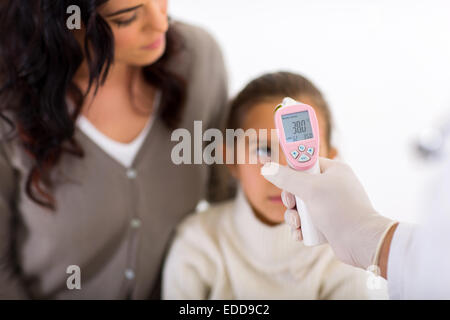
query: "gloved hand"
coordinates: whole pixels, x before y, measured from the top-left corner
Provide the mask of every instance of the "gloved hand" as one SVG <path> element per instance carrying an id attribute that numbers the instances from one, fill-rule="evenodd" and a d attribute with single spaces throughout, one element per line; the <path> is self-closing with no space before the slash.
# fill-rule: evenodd
<path id="1" fill-rule="evenodd" d="M 317 229 L 323 233 L 338 258 L 345 263 L 358 267 L 366 269 L 373 264 L 377 265 L 378 252 L 386 233 L 396 222 L 378 214 L 373 207 L 363 187 L 349 166 L 339 161 L 319 158 L 321 174 L 310 174 L 294 170 L 285 166 L 279 166 L 278 170 L 274 170 L 273 164 L 266 164 L 261 171 L 264 177 L 278 187 L 286 191 L 283 195 L 283 202 L 288 208 L 285 214 L 285 220 L 294 230 L 294 235 L 301 232 L 301 223 L 298 213 L 294 210 L 295 202 L 294 194 L 301 198 L 305 203 L 312 220 Z M 271 170 L 265 170 L 269 165 Z"/>

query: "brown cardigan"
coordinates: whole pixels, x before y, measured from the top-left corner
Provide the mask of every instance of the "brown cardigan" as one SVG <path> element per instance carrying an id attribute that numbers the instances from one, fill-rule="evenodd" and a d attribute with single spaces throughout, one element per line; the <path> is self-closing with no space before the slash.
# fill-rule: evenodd
<path id="1" fill-rule="evenodd" d="M 161 266 L 175 226 L 188 213 L 194 210 L 198 201 L 205 198 L 210 179 L 211 167 L 206 165 L 174 165 L 171 160 L 171 149 L 178 142 L 171 142 L 171 130 L 167 129 L 161 120 L 156 119 L 132 166 L 134 171 L 130 172 L 101 149 L 77 128 L 75 137 L 85 152 L 85 157 L 81 159 L 68 155 L 63 156 L 60 163 L 53 169 L 51 178 L 56 187 L 53 192 L 57 205 L 57 211 L 53 213 L 31 201 L 24 191 L 24 184 L 30 168 L 30 159 L 15 139 L 11 141 L 0 140 L 0 298 L 83 299 L 135 299 L 158 298 Z M 175 27 L 180 31 L 185 43 L 184 53 L 173 64 L 175 70 L 184 76 L 188 84 L 188 98 L 181 126 L 193 132 L 193 120 L 203 120 L 203 128 L 216 127 L 226 116 L 227 84 L 222 55 L 215 41 L 204 30 L 176 22 Z M 70 275 L 66 271 L 69 265 L 78 265 L 81 270 L 81 290 L 68 290 L 66 282 Z"/>

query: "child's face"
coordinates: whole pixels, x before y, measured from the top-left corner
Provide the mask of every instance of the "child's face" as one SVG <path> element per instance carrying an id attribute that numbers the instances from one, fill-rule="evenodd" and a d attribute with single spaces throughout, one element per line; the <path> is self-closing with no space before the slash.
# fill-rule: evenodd
<path id="1" fill-rule="evenodd" d="M 283 222 L 285 209 L 281 199 L 281 190 L 276 187 L 265 179 L 260 173 L 262 163 L 254 164 L 249 164 L 235 164 L 230 167 L 232 174 L 238 179 L 245 194 L 257 217 L 263 222 L 269 225 L 275 225 Z M 257 104 L 250 109 L 243 120 L 243 130 L 254 128 L 258 133 L 260 129 L 266 129 L 268 133 L 267 138 L 267 147 L 270 152 L 271 143 L 270 136 L 271 129 L 275 129 L 274 120 L 274 108 L 282 99 L 282 97 Z M 321 146 L 320 144 L 319 156 L 333 158 L 336 154 L 336 150 L 326 143 L 327 128 L 323 116 L 308 97 L 297 97 L 297 100 L 310 105 L 315 109 L 318 118 Z M 266 148 L 264 146 L 260 151 L 255 143 L 250 143 L 246 138 L 246 153 L 257 153 L 264 156 Z M 286 159 L 279 146 L 279 163 L 282 165 L 287 165 Z"/>

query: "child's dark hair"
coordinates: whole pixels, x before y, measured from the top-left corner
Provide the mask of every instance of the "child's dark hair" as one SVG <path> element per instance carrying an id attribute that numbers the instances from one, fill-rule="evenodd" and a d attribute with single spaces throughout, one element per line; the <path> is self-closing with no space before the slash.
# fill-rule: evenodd
<path id="1" fill-rule="evenodd" d="M 327 127 L 327 134 L 326 139 L 328 145 L 331 145 L 332 124 L 331 113 L 328 105 L 319 89 L 310 81 L 301 75 L 288 72 L 277 72 L 265 74 L 251 81 L 234 99 L 231 103 L 230 114 L 227 125 L 227 129 L 237 129 L 242 127 L 242 122 L 249 109 L 259 103 L 275 98 L 280 97 L 280 102 L 283 97 L 291 97 L 295 99 L 299 97 L 307 97 L 313 101 L 313 107 L 317 108 L 323 117 Z"/>

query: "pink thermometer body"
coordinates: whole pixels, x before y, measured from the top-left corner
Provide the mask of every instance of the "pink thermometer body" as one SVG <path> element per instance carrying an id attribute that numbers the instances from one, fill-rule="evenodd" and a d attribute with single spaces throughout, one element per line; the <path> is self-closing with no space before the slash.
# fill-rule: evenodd
<path id="1" fill-rule="evenodd" d="M 283 101 L 275 110 L 275 122 L 280 144 L 290 167 L 294 169 L 314 174 L 320 173 L 320 170 L 318 158 L 320 138 L 317 118 L 314 109 L 310 106 L 296 101 L 287 97 Z M 300 198 L 296 196 L 296 202 L 297 210 L 300 216 L 303 241 L 306 246 L 312 246 L 321 244 L 327 242 L 323 234 L 316 229 L 313 224 L 310 216 L 304 203 Z"/>

